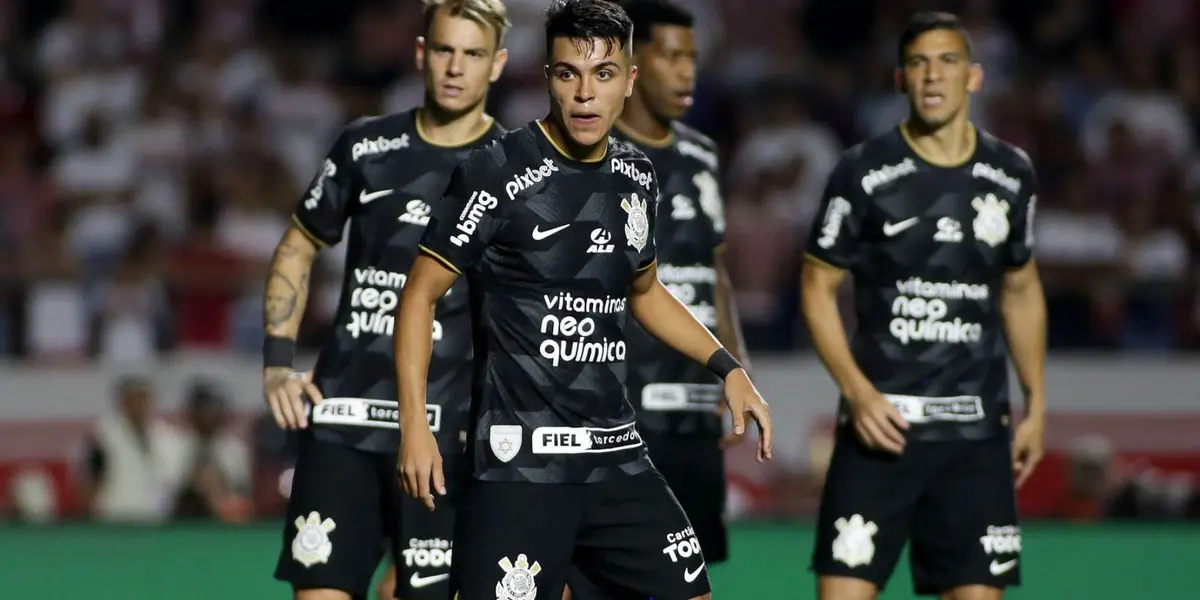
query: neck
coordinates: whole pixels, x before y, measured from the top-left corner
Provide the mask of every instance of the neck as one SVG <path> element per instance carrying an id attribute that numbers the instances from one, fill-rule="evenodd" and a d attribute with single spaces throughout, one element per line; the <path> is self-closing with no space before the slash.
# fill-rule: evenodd
<path id="1" fill-rule="evenodd" d="M 964 106 L 963 112 L 944 125 L 931 127 L 912 117 L 901 124 L 904 135 L 917 154 L 932 164 L 944 166 L 957 166 L 969 160 L 976 150 L 976 132 L 974 127 L 966 117 L 966 110 Z"/>
<path id="2" fill-rule="evenodd" d="M 608 135 L 603 136 L 598 143 L 587 146 L 574 142 L 566 132 L 564 127 L 553 116 L 549 116 L 540 121 L 546 134 L 559 151 L 569 159 L 581 162 L 595 162 L 603 159 L 607 151 Z"/>
<path id="3" fill-rule="evenodd" d="M 418 110 L 416 118 L 417 131 L 422 140 L 432 145 L 451 147 L 466 145 L 482 136 L 492 124 L 492 118 L 485 113 L 484 101 L 464 113 L 452 114 L 437 108 L 434 103 L 426 101 L 425 105 Z"/>
<path id="4" fill-rule="evenodd" d="M 670 120 L 660 118 L 654 114 L 640 98 L 636 90 L 634 95 L 627 101 L 618 122 L 624 132 L 643 139 L 634 141 L 644 141 L 652 144 L 669 141 L 671 133 Z"/>

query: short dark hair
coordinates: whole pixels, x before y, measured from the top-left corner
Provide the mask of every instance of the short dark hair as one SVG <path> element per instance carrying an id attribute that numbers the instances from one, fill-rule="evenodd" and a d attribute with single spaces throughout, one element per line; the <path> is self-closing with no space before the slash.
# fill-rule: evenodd
<path id="1" fill-rule="evenodd" d="M 546 55 L 550 56 L 555 38 L 565 37 L 586 45 L 590 49 L 597 39 L 605 41 L 609 55 L 619 49 L 629 49 L 632 43 L 633 24 L 629 17 L 621 7 L 608 0 L 557 0 L 546 12 L 545 31 Z"/>
<path id="2" fill-rule="evenodd" d="M 633 24 L 633 39 L 635 44 L 649 42 L 652 38 L 652 27 L 657 26 L 676 26 L 690 28 L 694 27 L 694 15 L 686 9 L 669 0 L 615 0 L 615 3 L 622 7 Z"/>
<path id="3" fill-rule="evenodd" d="M 959 18 L 952 13 L 937 11 L 918 11 L 911 16 L 900 36 L 898 43 L 898 65 L 903 66 L 907 59 L 906 53 L 909 46 L 920 36 L 931 31 L 952 31 L 961 37 L 967 52 L 968 58 L 973 57 L 973 45 L 969 34 Z"/>

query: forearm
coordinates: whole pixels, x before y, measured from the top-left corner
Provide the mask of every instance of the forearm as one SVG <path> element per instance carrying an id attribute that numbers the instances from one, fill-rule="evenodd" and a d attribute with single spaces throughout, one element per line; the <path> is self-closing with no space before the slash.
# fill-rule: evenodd
<path id="1" fill-rule="evenodd" d="M 678 300 L 660 283 L 656 280 L 644 291 L 631 294 L 629 303 L 631 314 L 642 326 L 650 334 L 675 350 L 697 362 L 705 364 L 715 351 L 721 348 L 720 342 L 691 313 L 684 304 Z"/>
<path id="2" fill-rule="evenodd" d="M 717 255 L 715 264 L 716 278 L 715 301 L 718 322 L 717 331 L 717 339 L 749 370 L 748 353 L 746 349 L 731 282 L 721 256 Z"/>
<path id="3" fill-rule="evenodd" d="M 1002 297 L 1001 304 L 1005 332 L 1010 353 L 1027 402 L 1026 414 L 1045 415 L 1044 379 L 1046 350 L 1046 306 L 1041 284 L 1036 280 L 1020 289 L 1006 289 Z"/>
<path id="4" fill-rule="evenodd" d="M 318 249 L 301 234 L 289 228 L 277 247 L 271 261 L 264 297 L 263 314 L 267 336 L 295 339 L 306 307 L 311 271 Z"/>
<path id="5" fill-rule="evenodd" d="M 802 295 L 804 316 L 815 350 L 843 394 L 862 387 L 872 385 L 855 360 L 851 351 L 843 322 L 836 301 L 836 290 L 810 289 L 806 285 Z"/>
<path id="6" fill-rule="evenodd" d="M 399 417 L 401 431 L 421 423 L 427 423 L 426 410 L 426 385 L 432 349 L 432 339 L 435 304 L 416 298 L 406 298 L 401 303 L 398 314 L 397 333 L 395 337 L 395 357 L 397 385 L 399 396 Z"/>

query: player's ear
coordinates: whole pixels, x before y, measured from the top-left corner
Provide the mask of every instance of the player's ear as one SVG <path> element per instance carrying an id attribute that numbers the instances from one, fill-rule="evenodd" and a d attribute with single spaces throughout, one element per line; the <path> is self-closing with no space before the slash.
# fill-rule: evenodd
<path id="1" fill-rule="evenodd" d="M 982 67 L 979 63 L 973 63 L 970 67 L 968 76 L 967 89 L 968 92 L 973 93 L 981 89 L 983 83 L 984 75 Z"/>
<path id="2" fill-rule="evenodd" d="M 507 62 L 509 54 L 506 48 L 500 48 L 494 55 L 489 79 L 493 84 L 499 79 Z"/>
<path id="3" fill-rule="evenodd" d="M 637 65 L 630 65 L 629 75 L 625 97 L 627 98 L 631 97 L 639 71 Z"/>
<path id="4" fill-rule="evenodd" d="M 893 72 L 893 80 L 894 88 L 900 93 L 907 93 L 907 87 L 903 69 L 901 68 L 896 68 Z"/>
<path id="5" fill-rule="evenodd" d="M 425 38 L 421 36 L 416 37 L 415 54 L 415 65 L 418 71 L 423 71 L 425 58 L 426 44 Z"/>

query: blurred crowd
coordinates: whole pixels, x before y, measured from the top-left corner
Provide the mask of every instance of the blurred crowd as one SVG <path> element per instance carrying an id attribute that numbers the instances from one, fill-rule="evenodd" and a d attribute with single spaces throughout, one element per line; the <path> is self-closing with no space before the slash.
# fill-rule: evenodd
<path id="1" fill-rule="evenodd" d="M 0 0 L 0 254 L 0 355 L 38 361 L 139 360 L 174 349 L 225 349 L 257 353 L 261 340 L 261 286 L 265 266 L 292 210 L 340 125 L 359 115 L 407 109 L 422 100 L 411 48 L 420 28 L 418 0 Z M 895 125 L 907 107 L 891 87 L 897 27 L 914 7 L 947 7 L 965 17 L 987 76 L 971 107 L 977 124 L 1030 151 L 1039 171 L 1038 256 L 1050 298 L 1052 347 L 1164 352 L 1196 347 L 1197 301 L 1192 282 L 1200 241 L 1196 231 L 1200 165 L 1196 144 L 1200 113 L 1200 7 L 1188 0 L 959 0 L 754 0 L 756 10 L 739 10 L 739 0 L 679 0 L 696 11 L 703 73 L 691 122 L 720 142 L 725 162 L 729 260 L 750 345 L 755 351 L 793 351 L 807 344 L 797 314 L 797 275 L 802 249 L 826 177 L 843 148 Z M 506 0 L 515 26 L 507 41 L 513 59 L 489 100 L 493 114 L 510 127 L 522 124 L 545 111 L 539 16 L 549 0 Z M 326 252 L 301 341 L 311 346 L 328 324 L 336 303 L 341 259 L 337 249 Z"/>

